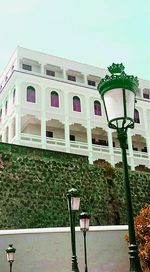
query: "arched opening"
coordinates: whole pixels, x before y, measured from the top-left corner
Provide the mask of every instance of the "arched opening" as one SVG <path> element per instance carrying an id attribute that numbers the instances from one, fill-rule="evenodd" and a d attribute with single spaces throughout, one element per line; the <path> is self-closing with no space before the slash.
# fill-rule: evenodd
<path id="1" fill-rule="evenodd" d="M 103 159 L 98 159 L 93 162 L 95 165 L 100 165 L 104 163 L 107 163 L 107 161 Z"/>
<path id="2" fill-rule="evenodd" d="M 120 148 L 120 144 L 118 139 L 117 132 L 113 132 L 112 135 L 113 147 L 118 148 Z M 128 148 L 128 145 L 126 145 L 126 148 Z"/>
<path id="3" fill-rule="evenodd" d="M 50 119 L 52 120 L 48 120 L 46 123 L 46 137 L 48 141 L 48 138 L 63 139 L 65 138 L 64 133 L 64 125 L 61 121 L 54 119 Z"/>
<path id="4" fill-rule="evenodd" d="M 135 167 L 135 171 L 147 172 L 150 173 L 150 169 L 144 165 L 140 165 L 142 164 L 139 165 Z"/>
<path id="5" fill-rule="evenodd" d="M 28 115 L 28 114 L 24 116 L 21 119 L 21 132 L 25 134 L 35 135 L 39 135 L 40 137 L 41 133 L 41 122 L 37 117 L 33 115 Z"/>
<path id="6" fill-rule="evenodd" d="M 123 163 L 121 162 L 119 162 L 115 164 L 115 168 L 123 168 Z"/>
<path id="7" fill-rule="evenodd" d="M 119 162 L 115 164 L 115 168 L 117 168 L 122 169 L 123 167 L 123 162 Z M 128 165 L 128 169 L 131 169 L 131 167 L 132 166 Z"/>
<path id="8" fill-rule="evenodd" d="M 108 141 L 107 132 L 101 128 L 95 127 L 97 128 L 93 128 L 92 131 L 92 144 L 95 145 L 99 145 L 108 146 Z"/>
<path id="9" fill-rule="evenodd" d="M 76 123 L 75 123 L 71 125 L 70 126 L 70 141 L 86 142 L 87 142 L 87 135 L 86 128 L 80 124 Z"/>
<path id="10" fill-rule="evenodd" d="M 134 134 L 136 135 L 132 136 L 132 146 L 134 151 L 148 152 L 147 151 L 146 141 L 144 137 L 138 134 Z"/>

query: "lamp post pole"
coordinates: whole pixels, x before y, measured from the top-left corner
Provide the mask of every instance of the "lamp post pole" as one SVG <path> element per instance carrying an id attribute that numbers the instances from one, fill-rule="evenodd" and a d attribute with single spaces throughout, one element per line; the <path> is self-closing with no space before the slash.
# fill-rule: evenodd
<path id="1" fill-rule="evenodd" d="M 118 138 L 122 152 L 122 157 L 124 173 L 124 184 L 126 197 L 127 213 L 128 222 L 129 234 L 129 240 L 130 244 L 129 248 L 130 262 L 130 271 L 135 271 L 139 272 L 143 270 L 141 270 L 140 262 L 138 256 L 138 248 L 136 244 L 135 232 L 133 215 L 132 202 L 131 198 L 130 183 L 128 171 L 127 155 L 126 151 L 127 137 L 127 133 L 126 129 L 117 129 L 117 132 Z"/>
<path id="2" fill-rule="evenodd" d="M 137 77 L 126 75 L 123 64 L 115 64 L 113 63 L 108 69 L 111 75 L 107 75 L 100 81 L 98 85 L 98 89 L 103 101 L 109 128 L 116 129 L 120 145 L 122 152 L 122 157 L 124 173 L 124 185 L 126 198 L 127 212 L 128 225 L 129 233 L 129 240 L 130 268 L 130 272 L 140 272 L 142 271 L 138 254 L 138 248 L 136 242 L 134 223 L 132 205 L 128 167 L 126 150 L 127 138 L 127 128 L 134 128 L 134 118 L 135 102 L 135 98 L 138 87 L 138 81 Z"/>
<path id="3" fill-rule="evenodd" d="M 71 237 L 72 253 L 72 272 L 79 272 L 78 264 L 77 262 L 76 247 L 75 230 L 75 213 L 78 209 L 79 210 L 80 199 L 76 189 L 72 188 L 72 189 L 68 191 L 67 195 L 68 199 L 68 203 L 70 218 Z"/>
<path id="4" fill-rule="evenodd" d="M 87 259 L 87 255 L 86 242 L 86 230 L 83 231 L 84 243 L 84 248 L 85 262 L 85 272 L 88 272 Z"/>
<path id="5" fill-rule="evenodd" d="M 89 229 L 89 227 L 90 215 L 88 213 L 84 212 L 83 211 L 80 215 L 80 231 L 81 229 L 83 233 L 84 245 L 84 249 L 85 265 L 85 272 L 88 272 L 87 258 L 87 254 L 86 239 L 86 234 Z"/>
<path id="6" fill-rule="evenodd" d="M 10 272 L 12 272 L 12 262 L 10 260 Z"/>

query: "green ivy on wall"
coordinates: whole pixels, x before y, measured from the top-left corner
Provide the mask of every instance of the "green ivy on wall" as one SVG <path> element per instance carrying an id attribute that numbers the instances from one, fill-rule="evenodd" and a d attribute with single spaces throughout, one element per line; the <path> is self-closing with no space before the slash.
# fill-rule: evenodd
<path id="1" fill-rule="evenodd" d="M 21 228 L 56 227 L 65 226 L 69 226 L 69 220 L 67 206 L 66 192 L 73 187 L 79 190 L 81 197 L 81 207 L 80 211 L 87 211 L 91 213 L 90 225 L 102 225 L 123 224 L 127 224 L 125 197 L 122 171 L 117 169 L 102 166 L 89 165 L 87 157 L 58 152 L 37 149 L 0 143 L 0 229 Z M 149 203 L 150 199 L 150 174 L 140 173 L 131 171 L 130 176 L 133 204 L 134 215 L 138 214 L 142 207 Z M 77 217 L 77 225 L 79 225 L 79 221 Z"/>

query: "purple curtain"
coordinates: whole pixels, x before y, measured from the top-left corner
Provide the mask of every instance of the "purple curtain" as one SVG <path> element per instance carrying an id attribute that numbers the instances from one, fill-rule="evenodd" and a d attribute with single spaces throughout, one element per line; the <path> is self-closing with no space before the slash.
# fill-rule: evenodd
<path id="1" fill-rule="evenodd" d="M 74 98 L 73 101 L 73 110 L 76 111 L 81 112 L 81 108 L 80 99 Z"/>
<path id="2" fill-rule="evenodd" d="M 138 111 L 135 110 L 134 115 L 135 120 L 136 119 L 139 118 L 139 114 Z"/>
<path id="3" fill-rule="evenodd" d="M 139 114 L 139 113 L 136 109 L 134 112 L 134 119 L 136 123 L 140 123 Z"/>
<path id="4" fill-rule="evenodd" d="M 55 107 L 59 107 L 59 99 L 58 95 L 54 94 L 51 94 L 51 106 Z"/>
<path id="5" fill-rule="evenodd" d="M 101 116 L 101 104 L 99 102 L 95 102 L 94 105 L 94 111 L 95 115 L 97 115 Z"/>
<path id="6" fill-rule="evenodd" d="M 27 89 L 27 101 L 30 102 L 35 103 L 35 90 L 31 89 Z"/>

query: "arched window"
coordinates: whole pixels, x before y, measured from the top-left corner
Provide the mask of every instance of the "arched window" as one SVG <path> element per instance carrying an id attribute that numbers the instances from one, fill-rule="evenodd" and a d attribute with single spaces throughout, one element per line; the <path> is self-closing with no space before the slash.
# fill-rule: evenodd
<path id="1" fill-rule="evenodd" d="M 59 96 L 57 92 L 56 91 L 52 91 L 51 94 L 51 106 L 55 107 L 59 107 Z"/>
<path id="2" fill-rule="evenodd" d="M 80 98 L 76 96 L 74 96 L 73 99 L 73 110 L 79 112 L 81 112 L 81 107 Z"/>
<path id="3" fill-rule="evenodd" d="M 140 123 L 139 113 L 137 109 L 135 109 L 134 114 L 134 119 L 135 123 Z"/>
<path id="4" fill-rule="evenodd" d="M 94 100 L 94 114 L 97 115 L 101 116 L 102 114 L 101 110 L 101 106 L 100 102 L 96 100 L 95 102 Z"/>
<path id="5" fill-rule="evenodd" d="M 15 100 L 16 90 L 14 88 L 13 93 L 13 104 L 15 104 Z"/>
<path id="6" fill-rule="evenodd" d="M 30 102 L 35 103 L 36 101 L 36 93 L 34 87 L 30 86 L 28 86 L 27 89 L 27 101 Z"/>

